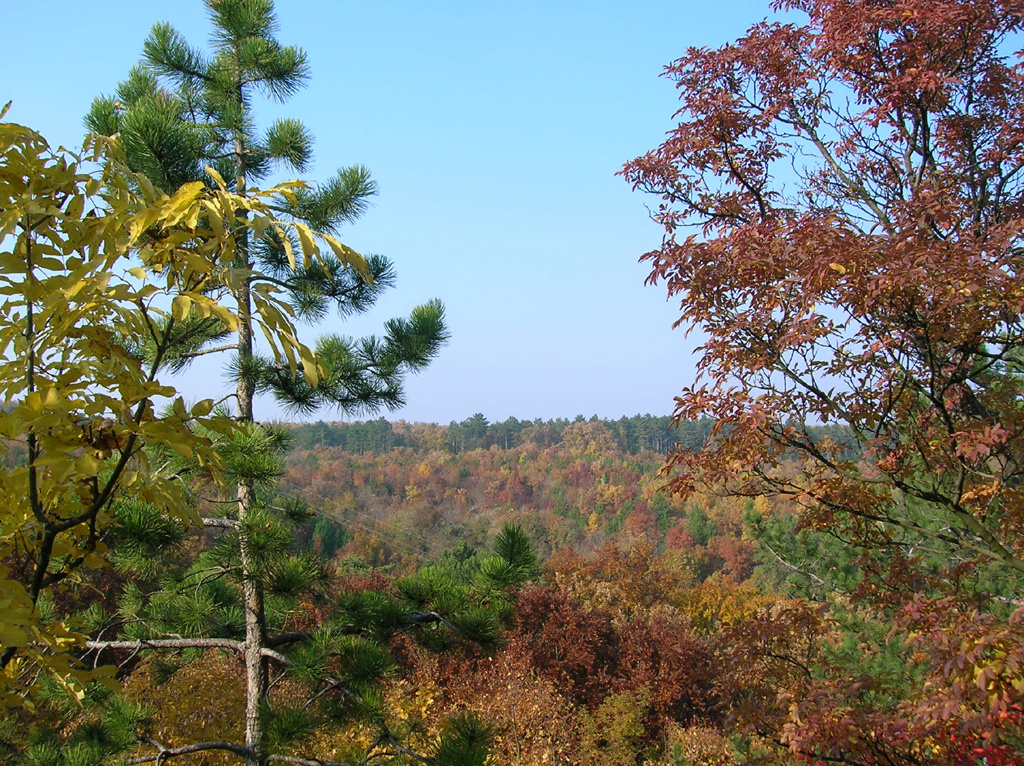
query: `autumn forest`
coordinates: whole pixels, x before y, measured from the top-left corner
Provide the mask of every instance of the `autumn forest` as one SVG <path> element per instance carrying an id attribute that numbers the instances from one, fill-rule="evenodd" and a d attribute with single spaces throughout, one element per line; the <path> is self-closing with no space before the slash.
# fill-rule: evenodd
<path id="1" fill-rule="evenodd" d="M 205 0 L 211 34 L 203 46 L 161 21 L 143 42 L 141 61 L 91 103 L 83 146 L 71 152 L 0 114 L 0 762 L 21 766 L 172 764 L 714 766 L 1007 766 L 1024 763 L 1024 55 L 1024 5 L 1014 0 L 779 0 L 770 16 L 727 45 L 684 50 L 664 70 L 679 100 L 660 146 L 625 163 L 617 175 L 648 205 L 661 245 L 641 257 L 651 285 L 678 308 L 677 325 L 700 335 L 692 373 L 660 415 L 491 421 L 481 412 L 444 425 L 387 418 L 406 403 L 409 381 L 457 343 L 442 297 L 424 302 L 360 338 L 317 331 L 329 318 L 363 315 L 393 286 L 401 265 L 344 243 L 379 190 L 369 168 L 354 164 L 319 182 L 299 181 L 312 162 L 313 135 L 299 119 L 257 120 L 261 104 L 286 104 L 312 76 L 304 49 L 281 43 L 273 0 Z M 220 359 L 225 389 L 196 401 L 177 386 L 199 360 Z M 271 400 L 291 416 L 283 420 L 260 410 Z"/>

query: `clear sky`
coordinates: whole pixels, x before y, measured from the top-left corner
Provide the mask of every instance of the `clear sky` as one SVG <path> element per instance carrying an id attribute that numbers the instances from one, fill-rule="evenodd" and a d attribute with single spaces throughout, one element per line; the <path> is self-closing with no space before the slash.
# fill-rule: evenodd
<path id="1" fill-rule="evenodd" d="M 346 322 L 333 318 L 308 332 L 377 333 L 383 321 L 435 296 L 446 304 L 452 339 L 431 367 L 408 381 L 408 405 L 387 418 L 446 423 L 481 412 L 491 420 L 670 413 L 677 390 L 692 381 L 696 339 L 670 327 L 679 312 L 660 288 L 643 287 L 647 269 L 637 259 L 660 243 L 660 232 L 646 212 L 656 201 L 633 192 L 615 173 L 624 163 L 660 143 L 677 105 L 674 88 L 659 75 L 664 65 L 684 55 L 689 46 L 721 46 L 770 13 L 767 1 L 555 0 L 498 3 L 394 0 L 371 2 L 278 0 L 279 41 L 306 49 L 312 73 L 308 86 L 285 105 L 257 104 L 261 122 L 291 115 L 304 121 L 318 140 L 311 180 L 328 176 L 340 165 L 368 165 L 382 190 L 373 208 L 341 238 L 363 253 L 380 252 L 396 263 L 399 284 L 369 314 Z M 0 48 L 0 104 L 14 100 L 7 118 L 39 130 L 54 145 L 78 146 L 83 136 L 82 119 L 94 95 L 111 92 L 138 59 L 152 23 L 168 20 L 195 45 L 204 45 L 210 32 L 202 0 L 165 3 L 52 0 L 44 5 L 4 0 L 4 44 Z M 217 365 L 193 369 L 177 385 L 192 398 L 211 395 L 223 383 Z M 257 417 L 274 415 L 273 403 L 264 403 Z M 320 419 L 348 419 L 325 410 Z"/>

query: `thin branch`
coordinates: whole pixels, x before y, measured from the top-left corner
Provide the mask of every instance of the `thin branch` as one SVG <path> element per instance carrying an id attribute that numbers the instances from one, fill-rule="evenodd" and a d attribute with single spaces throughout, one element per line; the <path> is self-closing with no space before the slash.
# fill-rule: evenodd
<path id="1" fill-rule="evenodd" d="M 168 759 L 203 751 L 218 750 L 231 752 L 243 758 L 248 758 L 251 754 L 250 749 L 234 743 L 218 741 L 205 742 L 173 748 L 167 747 L 156 740 L 149 738 L 142 738 L 140 741 L 158 748 L 158 752 L 152 755 L 135 757 L 124 760 L 126 764 L 132 765 L 153 762 L 159 764 Z"/>
<path id="2" fill-rule="evenodd" d="M 304 704 L 302 709 L 306 710 L 319 699 L 329 692 L 340 688 L 343 692 L 348 693 L 348 691 L 344 686 L 341 681 L 335 680 L 308 699 Z"/>
<path id="3" fill-rule="evenodd" d="M 784 567 L 799 574 L 803 575 L 811 579 L 819 585 L 824 586 L 827 584 L 822 579 L 813 573 L 805 570 L 785 560 L 780 554 L 775 551 L 767 541 L 762 539 L 758 541 Z"/>
<path id="4" fill-rule="evenodd" d="M 383 744 L 390 745 L 397 753 L 406 757 L 424 764 L 429 763 L 429 759 L 401 745 L 389 729 L 385 727 L 384 731 L 372 747 L 375 748 Z"/>
<path id="5" fill-rule="evenodd" d="M 231 649 L 238 652 L 244 652 L 245 645 L 243 641 L 215 638 L 183 638 L 179 639 L 151 639 L 108 641 L 86 641 L 86 647 L 91 650 L 102 651 L 108 649 L 155 649 L 222 648 Z"/>
<path id="6" fill-rule="evenodd" d="M 180 359 L 190 359 L 209 354 L 238 349 L 238 343 L 233 344 L 228 344 L 216 347 L 184 353 L 180 355 Z"/>

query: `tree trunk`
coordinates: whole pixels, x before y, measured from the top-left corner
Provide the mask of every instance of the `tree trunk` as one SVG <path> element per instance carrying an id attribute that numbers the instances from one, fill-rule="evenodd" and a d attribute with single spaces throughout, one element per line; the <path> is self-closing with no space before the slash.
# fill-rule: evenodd
<path id="1" fill-rule="evenodd" d="M 246 633 L 244 654 L 246 670 L 246 710 L 245 743 L 247 749 L 246 766 L 265 766 L 266 760 L 263 745 L 263 732 L 260 709 L 266 698 L 268 686 L 268 672 L 267 661 L 262 655 L 267 638 L 262 586 L 254 571 L 251 555 L 243 532 L 240 544 L 240 556 Z M 244 428 L 254 422 L 253 402 L 255 385 L 250 377 L 253 346 L 250 281 L 245 278 L 237 293 L 239 378 L 236 388 L 237 418 Z M 237 492 L 239 522 L 244 522 L 255 500 L 254 486 L 251 481 L 241 480 Z M 235 139 L 236 192 L 245 194 L 246 184 L 244 160 L 245 150 L 243 137 L 239 133 Z M 249 250 L 249 231 L 243 228 L 236 243 L 237 258 L 243 269 L 253 268 Z"/>
<path id="2" fill-rule="evenodd" d="M 246 710 L 245 743 L 250 753 L 246 760 L 248 766 L 264 766 L 262 723 L 260 719 L 260 708 L 267 694 L 268 679 L 267 660 L 261 655 L 266 643 L 266 628 L 262 587 L 254 573 L 250 554 L 244 538 L 241 543 L 242 586 L 246 629 L 244 654 L 246 670 Z M 253 501 L 252 486 L 239 485 L 238 495 L 240 520 L 244 518 Z"/>

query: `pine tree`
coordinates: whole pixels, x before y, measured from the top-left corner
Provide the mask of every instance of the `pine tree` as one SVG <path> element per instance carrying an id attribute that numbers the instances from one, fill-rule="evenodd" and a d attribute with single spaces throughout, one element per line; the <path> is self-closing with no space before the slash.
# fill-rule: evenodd
<path id="1" fill-rule="evenodd" d="M 237 413 L 241 421 L 253 421 L 253 397 L 259 391 L 271 392 L 286 406 L 307 413 L 327 404 L 351 413 L 401 406 L 403 373 L 423 369 L 447 338 L 441 303 L 434 301 L 414 309 L 409 318 L 387 321 L 383 338 L 370 337 L 357 342 L 334 335 L 320 338 L 316 350 L 321 369 L 315 386 L 255 352 L 253 332 L 260 319 L 261 295 L 270 290 L 285 291 L 299 320 L 323 320 L 333 306 L 343 317 L 366 311 L 395 280 L 393 266 L 382 256 L 362 257 L 334 239 L 341 227 L 359 218 L 378 189 L 366 168 L 357 165 L 341 169 L 331 180 L 312 188 L 301 189 L 275 210 L 283 217 L 300 223 L 291 239 L 271 234 L 250 241 L 248 232 L 240 232 L 236 250 L 239 263 L 253 273 L 229 288 L 241 319 L 235 342 L 213 348 L 208 344 L 222 340 L 224 335 L 196 328 L 178 354 L 181 362 L 216 351 L 236 351 Z M 302 87 L 309 75 L 304 51 L 277 42 L 274 9 L 271 0 L 206 0 L 214 28 L 210 54 L 192 47 L 169 23 L 156 24 L 144 45 L 144 58 L 112 96 L 96 98 L 84 122 L 89 130 L 109 136 L 119 132 L 130 167 L 170 192 L 186 182 L 226 179 L 227 187 L 241 194 L 281 165 L 301 173 L 310 167 L 313 140 L 299 120 L 280 119 L 262 134 L 256 130 L 253 100 L 257 93 L 282 102 Z M 305 238 L 324 237 L 332 252 L 301 265 L 293 256 Z"/>
<path id="2" fill-rule="evenodd" d="M 241 227 L 235 241 L 235 268 L 247 276 L 216 288 L 233 302 L 239 321 L 231 342 L 221 326 L 190 313 L 187 303 L 179 308 L 184 331 L 175 361 L 183 367 L 201 354 L 235 352 L 230 367 L 236 381 L 234 414 L 245 430 L 241 440 L 261 441 L 268 433 L 255 425 L 254 396 L 267 391 L 292 410 L 309 413 L 325 405 L 353 414 L 402 405 L 404 374 L 424 368 L 447 339 L 443 307 L 437 300 L 415 308 L 408 318 L 387 321 L 384 335 L 355 341 L 335 335 L 321 337 L 313 353 L 298 360 L 290 347 L 272 348 L 272 357 L 259 354 L 254 342 L 255 328 L 274 329 L 273 319 L 263 312 L 269 294 L 283 292 L 299 320 L 321 320 L 333 307 L 343 316 L 366 311 L 394 280 L 393 266 L 382 256 L 363 257 L 334 238 L 341 226 L 358 218 L 378 189 L 366 169 L 359 165 L 342 169 L 328 182 L 293 193 L 273 211 L 293 224 L 294 236 L 256 225 L 256 235 Z M 111 97 L 97 98 L 85 120 L 88 130 L 109 135 L 119 132 L 130 167 L 168 190 L 197 180 L 245 195 L 279 165 L 302 172 L 311 161 L 312 137 L 299 120 L 280 119 L 264 132 L 257 131 L 253 105 L 256 94 L 283 102 L 303 86 L 309 74 L 304 51 L 278 42 L 272 0 L 206 0 L 214 30 L 208 53 L 193 47 L 168 23 L 157 24 L 144 44 L 143 59 Z M 262 451 L 238 443 L 239 465 L 236 516 L 222 522 L 236 536 L 245 618 L 245 653 L 248 691 L 245 744 L 247 764 L 264 763 L 265 726 L 261 710 L 266 701 L 268 685 L 265 572 L 254 536 L 267 517 L 256 496 Z M 326 245 L 315 258 L 296 259 L 295 251 L 309 252 L 315 239 Z"/>

